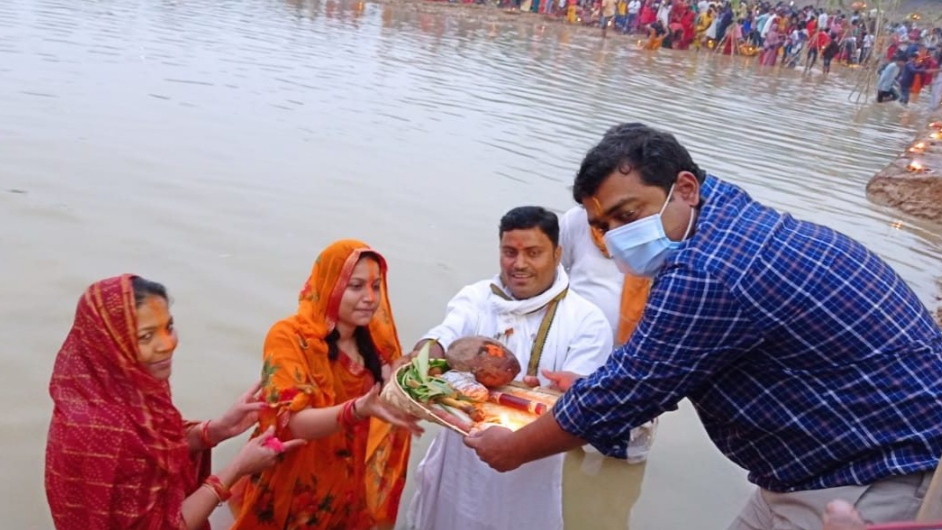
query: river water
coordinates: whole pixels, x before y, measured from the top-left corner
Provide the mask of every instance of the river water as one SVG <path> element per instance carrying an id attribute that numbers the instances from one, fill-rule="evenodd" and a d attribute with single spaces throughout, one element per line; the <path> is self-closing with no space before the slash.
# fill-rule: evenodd
<path id="1" fill-rule="evenodd" d="M 942 242 L 938 228 L 905 219 L 865 201 L 863 188 L 868 178 L 903 148 L 922 119 L 918 105 L 906 111 L 895 105 L 857 107 L 848 102 L 854 72 L 836 71 L 829 80 L 778 69 L 759 72 L 752 61 L 680 52 L 644 53 L 630 39 L 610 39 L 526 17 L 390 4 L 259 0 L 5 0 L 0 3 L 0 363 L 3 422 L 0 516 L 5 529 L 43 529 L 51 527 L 42 489 L 44 436 L 51 407 L 46 388 L 54 356 L 70 324 L 75 303 L 84 286 L 101 277 L 132 271 L 169 284 L 181 338 L 173 383 L 176 403 L 191 418 L 219 414 L 259 373 L 260 344 L 270 323 L 294 311 L 295 296 L 320 248 L 338 237 L 361 237 L 387 254 L 391 288 L 403 342 L 408 345 L 441 318 L 446 301 L 463 285 L 493 275 L 497 265 L 497 220 L 508 208 L 531 202 L 564 211 L 571 205 L 568 188 L 582 155 L 609 125 L 641 120 L 675 132 L 707 170 L 741 184 L 757 198 L 802 218 L 826 223 L 865 242 L 895 265 L 928 305 L 934 305 Z M 630 514 L 632 529 L 721 528 L 736 513 L 750 489 L 741 470 L 726 461 L 707 439 L 688 403 L 664 417 L 650 461 L 643 467 L 572 456 L 567 473 L 585 473 L 596 488 L 566 491 L 567 516 L 573 528 L 625 528 Z M 218 450 L 218 461 L 228 461 L 239 444 L 227 443 Z M 429 440 L 417 443 L 416 460 Z"/>

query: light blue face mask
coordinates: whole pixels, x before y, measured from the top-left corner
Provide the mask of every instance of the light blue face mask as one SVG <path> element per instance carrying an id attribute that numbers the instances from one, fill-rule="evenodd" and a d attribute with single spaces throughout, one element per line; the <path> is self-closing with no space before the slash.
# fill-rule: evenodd
<path id="1" fill-rule="evenodd" d="M 688 236 L 693 226 L 694 215 L 691 208 L 688 226 L 680 242 L 671 241 L 666 235 L 661 218 L 662 213 L 670 201 L 674 186 L 672 185 L 662 209 L 656 214 L 640 219 L 607 232 L 604 237 L 605 243 L 609 252 L 622 273 L 640 277 L 653 277 L 662 266 L 669 252 L 678 248 Z"/>

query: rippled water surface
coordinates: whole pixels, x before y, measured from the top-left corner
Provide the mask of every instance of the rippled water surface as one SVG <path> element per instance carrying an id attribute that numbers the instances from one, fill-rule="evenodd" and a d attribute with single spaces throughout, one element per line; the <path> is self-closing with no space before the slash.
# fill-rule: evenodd
<path id="1" fill-rule="evenodd" d="M 319 249 L 337 237 L 360 237 L 384 251 L 391 265 L 391 287 L 403 341 L 408 345 L 442 317 L 445 302 L 463 285 L 492 275 L 497 267 L 496 226 L 502 212 L 530 202 L 564 210 L 571 206 L 568 188 L 582 155 L 610 124 L 642 120 L 675 132 L 705 169 L 742 185 L 757 198 L 804 219 L 827 223 L 863 241 L 893 263 L 927 304 L 934 304 L 941 246 L 938 228 L 904 219 L 865 201 L 863 187 L 870 176 L 902 149 L 922 120 L 918 106 L 905 112 L 896 105 L 857 107 L 848 102 L 854 72 L 837 72 L 828 80 L 783 69 L 758 71 L 752 61 L 679 52 L 644 53 L 630 39 L 608 39 L 523 16 L 389 4 L 258 0 L 3 0 L 0 7 L 0 320 L 4 475 L 0 482 L 0 517 L 8 529 L 50 528 L 42 487 L 44 437 L 51 406 L 46 389 L 54 355 L 69 326 L 76 299 L 88 282 L 130 270 L 168 283 L 182 339 L 174 374 L 175 402 L 190 418 L 218 415 L 258 374 L 260 344 L 270 323 L 294 310 L 295 295 Z M 566 507 L 572 528 L 625 528 L 630 514 L 632 529 L 723 528 L 750 491 L 743 474 L 711 446 L 689 405 L 665 417 L 648 465 L 631 466 L 574 455 L 566 472 L 591 477 L 592 489 L 567 487 Z M 222 445 L 216 463 L 228 461 L 239 444 Z M 417 459 L 429 437 L 417 444 Z"/>

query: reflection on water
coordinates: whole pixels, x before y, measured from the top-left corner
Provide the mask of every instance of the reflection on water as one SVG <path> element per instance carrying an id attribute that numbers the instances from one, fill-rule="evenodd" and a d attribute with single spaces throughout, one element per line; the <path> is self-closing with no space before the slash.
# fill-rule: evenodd
<path id="1" fill-rule="evenodd" d="M 391 265 L 391 290 L 406 345 L 441 318 L 445 302 L 463 285 L 492 275 L 496 268 L 496 223 L 503 212 L 522 203 L 543 204 L 561 211 L 571 206 L 568 187 L 582 155 L 610 124 L 642 120 L 676 132 L 705 169 L 745 186 L 757 198 L 802 218 L 827 223 L 865 242 L 893 263 L 929 304 L 942 247 L 937 230 L 865 202 L 865 181 L 905 144 L 921 121 L 917 110 L 888 105 L 857 109 L 846 101 L 854 80 L 841 71 L 827 80 L 784 69 L 758 71 L 752 61 L 694 53 L 641 53 L 627 39 L 600 40 L 596 34 L 541 22 L 529 17 L 450 10 L 444 15 L 408 6 L 341 1 L 97 0 L 7 0 L 0 3 L 0 270 L 0 342 L 6 346 L 0 364 L 3 374 L 5 476 L 0 482 L 0 505 L 6 528 L 49 528 L 42 490 L 42 451 L 50 404 L 45 391 L 55 351 L 64 337 L 78 294 L 95 278 L 131 270 L 169 284 L 182 340 L 175 367 L 175 401 L 190 418 L 217 415 L 258 373 L 260 344 L 269 324 L 293 310 L 295 295 L 319 249 L 335 238 L 357 236 L 384 250 Z M 623 528 L 633 498 L 632 529 L 724 527 L 749 491 L 743 472 L 730 464 L 710 445 L 689 404 L 664 418 L 650 461 L 644 468 L 571 460 L 566 470 L 593 471 L 606 497 L 567 488 L 566 510 L 572 517 L 591 515 L 596 528 Z M 220 447 L 218 461 L 229 460 L 237 444 Z"/>

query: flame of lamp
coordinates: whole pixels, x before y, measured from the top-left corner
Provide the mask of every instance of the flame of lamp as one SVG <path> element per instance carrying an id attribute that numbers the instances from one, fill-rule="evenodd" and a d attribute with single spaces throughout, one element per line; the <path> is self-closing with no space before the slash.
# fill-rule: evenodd
<path id="1" fill-rule="evenodd" d="M 916 153 L 922 153 L 926 150 L 926 146 L 925 142 L 918 142 L 911 147 L 910 146 L 909 152 Z"/>
<path id="2" fill-rule="evenodd" d="M 499 413 L 499 419 L 500 425 L 509 429 L 515 431 L 519 429 L 525 425 L 521 423 L 510 417 L 510 415 L 506 413 Z"/>
<path id="3" fill-rule="evenodd" d="M 925 170 L 925 166 L 921 163 L 917 161 L 911 161 L 907 166 L 907 170 L 911 172 L 920 172 Z"/>

